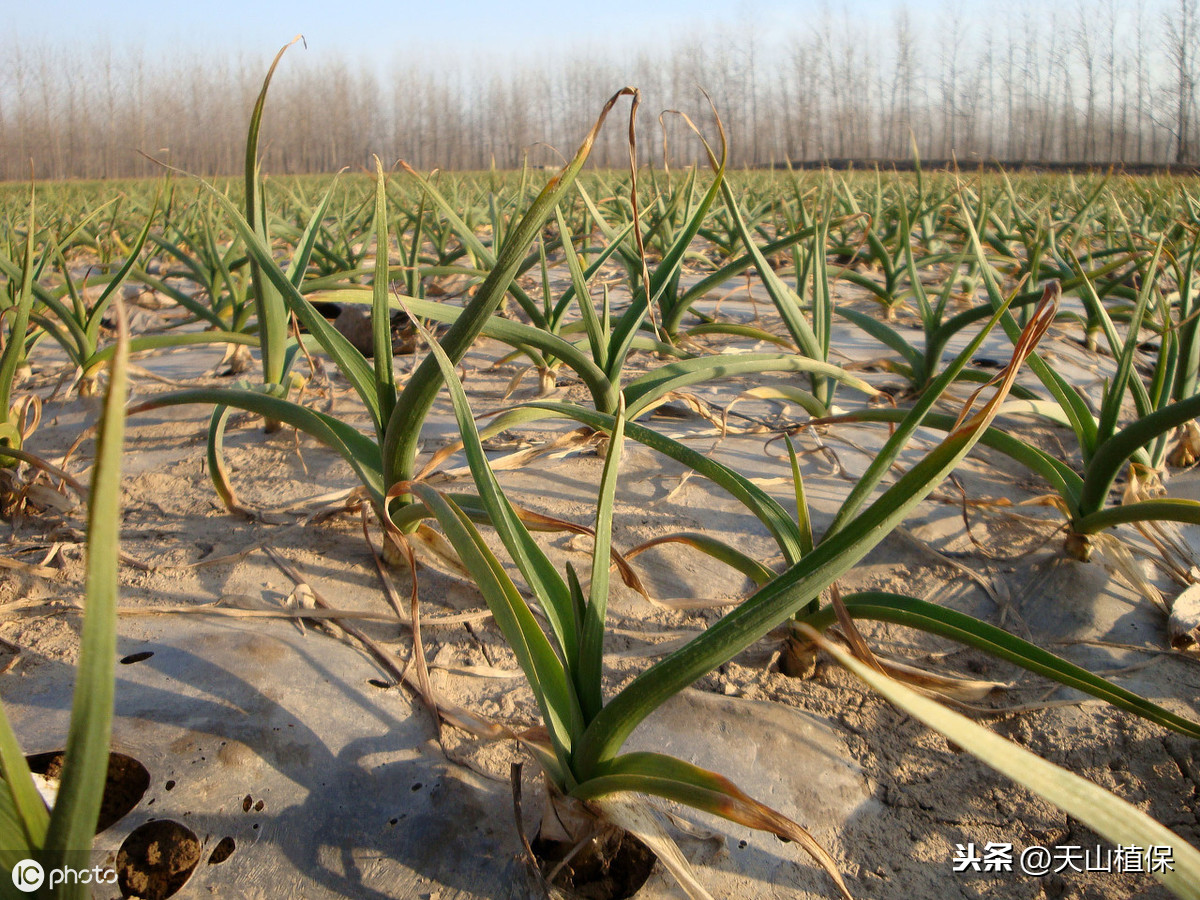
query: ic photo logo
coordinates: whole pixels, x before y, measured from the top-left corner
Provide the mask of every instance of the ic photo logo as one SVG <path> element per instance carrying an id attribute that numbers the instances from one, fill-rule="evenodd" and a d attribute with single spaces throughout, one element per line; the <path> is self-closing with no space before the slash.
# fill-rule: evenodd
<path id="1" fill-rule="evenodd" d="M 61 884 L 116 884 L 118 880 L 117 873 L 114 869 L 97 867 L 80 870 L 67 867 L 60 867 L 49 872 L 49 887 L 52 889 Z M 13 867 L 12 876 L 14 886 L 22 892 L 31 893 L 38 890 L 46 880 L 46 873 L 41 864 L 31 859 L 26 859 L 19 862 Z"/>
<path id="2" fill-rule="evenodd" d="M 12 877 L 15 887 L 24 892 L 31 893 L 41 887 L 45 877 L 43 868 L 37 861 L 26 859 L 17 863 L 12 869 Z"/>

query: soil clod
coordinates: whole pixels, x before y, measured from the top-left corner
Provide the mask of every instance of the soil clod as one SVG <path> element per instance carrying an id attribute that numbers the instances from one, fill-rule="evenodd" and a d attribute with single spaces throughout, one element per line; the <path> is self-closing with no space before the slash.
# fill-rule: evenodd
<path id="1" fill-rule="evenodd" d="M 568 892 L 568 896 L 582 900 L 624 900 L 634 895 L 648 879 L 657 860 L 653 852 L 637 838 L 626 832 L 609 828 L 601 831 L 563 865 L 562 860 L 576 850 L 576 846 L 537 837 L 530 844 L 543 872 L 548 876 L 558 871 L 552 881 L 553 885 Z"/>
<path id="2" fill-rule="evenodd" d="M 150 773 L 137 759 L 116 752 L 110 753 L 106 781 L 96 828 L 97 835 L 106 830 L 133 810 L 141 800 L 150 785 Z M 48 782 L 56 784 L 61 779 L 64 751 L 52 751 L 26 757 L 31 772 L 43 776 Z"/>
<path id="3" fill-rule="evenodd" d="M 118 884 L 123 898 L 139 898 L 143 900 L 164 900 L 178 892 L 188 880 L 201 858 L 201 845 L 195 834 L 188 828 L 176 822 L 166 820 L 150 821 L 134 830 L 122 845 L 117 857 Z"/>

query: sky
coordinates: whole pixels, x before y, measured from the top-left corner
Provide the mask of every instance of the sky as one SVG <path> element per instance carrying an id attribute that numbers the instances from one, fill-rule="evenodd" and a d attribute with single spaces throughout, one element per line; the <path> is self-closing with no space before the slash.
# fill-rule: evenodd
<path id="1" fill-rule="evenodd" d="M 418 3 L 411 0 L 356 0 L 344 4 L 318 0 L 211 0 L 185 4 L 148 0 L 0 0 L 0 18 L 7 32 L 23 42 L 84 45 L 106 40 L 116 49 L 132 47 L 149 52 L 174 46 L 190 49 L 237 50 L 270 54 L 297 34 L 304 34 L 310 52 L 318 57 L 327 52 L 350 58 L 366 57 L 381 66 L 409 56 L 435 65 L 440 58 L 491 53 L 500 57 L 519 56 L 567 46 L 602 46 L 629 42 L 648 47 L 668 36 L 726 25 L 752 27 L 761 34 L 798 29 L 820 9 L 820 0 L 656 0 L 652 4 L 641 0 L 510 0 L 504 3 L 457 0 Z M 901 0 L 836 0 L 830 4 L 836 11 L 847 5 L 857 14 L 886 21 Z M 906 0 L 909 9 L 945 8 L 948 0 Z M 961 7 L 983 7 L 982 0 L 960 0 Z"/>

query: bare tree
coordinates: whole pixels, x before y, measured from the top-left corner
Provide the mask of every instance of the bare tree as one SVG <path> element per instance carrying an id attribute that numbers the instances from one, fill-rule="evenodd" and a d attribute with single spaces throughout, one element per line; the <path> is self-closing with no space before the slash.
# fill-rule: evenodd
<path id="1" fill-rule="evenodd" d="M 1084 88 L 1085 110 L 1080 150 L 1080 159 L 1091 160 L 1095 155 L 1096 89 L 1096 57 L 1094 17 L 1096 13 L 1095 5 L 1085 0 L 1078 0 L 1076 7 L 1076 22 L 1074 47 L 1078 54 L 1080 64 L 1084 74 Z"/>
<path id="2" fill-rule="evenodd" d="M 908 156 L 910 132 L 924 158 L 984 156 L 1020 160 L 1195 162 L 1200 156 L 1200 114 L 1197 107 L 1200 0 L 1080 0 L 1049 12 L 1033 0 L 1005 0 L 1003 30 L 961 6 L 944 6 L 936 19 L 918 7 L 897 7 L 889 27 L 874 24 L 848 6 L 828 7 L 791 33 L 735 24 L 689 31 L 651 46 L 568 46 L 548 54 L 487 58 L 438 51 L 437 64 L 412 56 L 380 79 L 372 63 L 346 55 L 292 52 L 276 76 L 264 124 L 263 145 L 268 172 L 302 172 L 367 167 L 372 154 L 426 168 L 472 168 L 557 159 L 543 144 L 569 150 L 586 133 L 603 101 L 620 85 L 635 84 L 643 90 L 642 160 L 662 155 L 654 113 L 674 106 L 706 121 L 709 107 L 699 88 L 708 89 L 728 131 L 733 165 L 840 157 Z M 67 49 L 0 36 L 0 179 L 25 179 L 32 158 L 38 177 L 116 177 L 157 172 L 135 149 L 201 175 L 240 171 L 246 122 L 271 56 L 261 53 L 154 54 L 100 41 Z M 674 164 L 701 161 L 700 147 L 676 118 L 665 122 Z M 602 131 L 591 160 L 598 165 L 624 165 L 623 128 Z"/>
<path id="3" fill-rule="evenodd" d="M 1200 24 L 1197 17 L 1196 0 L 1177 0 L 1174 10 L 1164 13 L 1165 47 L 1174 75 L 1175 114 L 1173 128 L 1175 149 L 1174 158 L 1177 163 L 1190 162 L 1193 158 L 1192 132 L 1196 118 L 1196 86 L 1197 78 L 1195 54 L 1195 45 L 1200 36 Z"/>
<path id="4" fill-rule="evenodd" d="M 884 152 L 892 156 L 902 156 L 908 154 L 908 132 L 914 128 L 915 85 L 917 72 L 916 41 L 913 32 L 910 13 L 907 6 L 900 6 L 894 15 L 893 24 L 896 44 L 889 109 L 888 129 Z"/>

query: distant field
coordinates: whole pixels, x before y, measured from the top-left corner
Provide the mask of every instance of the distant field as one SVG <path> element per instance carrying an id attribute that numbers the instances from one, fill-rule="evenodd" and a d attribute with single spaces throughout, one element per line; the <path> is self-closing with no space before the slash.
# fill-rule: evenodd
<path id="1" fill-rule="evenodd" d="M 434 894 L 472 864 L 470 889 L 505 896 L 524 848 L 508 826 L 517 761 L 532 747 L 551 786 L 544 802 L 570 829 L 561 852 L 619 853 L 587 836 L 634 832 L 652 844 L 638 871 L 666 858 L 687 882 L 669 839 L 613 800 L 647 794 L 718 816 L 717 852 L 687 829 L 699 878 L 719 896 L 745 896 L 749 877 L 787 899 L 848 886 L 859 895 L 936 896 L 1001 821 L 1008 849 L 1060 842 L 1062 852 L 1099 840 L 1171 857 L 1164 888 L 1121 866 L 1074 871 L 1072 885 L 1095 897 L 1186 895 L 1200 882 L 1200 835 L 1181 805 L 1194 791 L 1200 674 L 1178 657 L 1200 645 L 1200 615 L 1180 598 L 1200 573 L 1193 467 L 1200 455 L 1200 179 L 1159 175 L 738 170 L 672 168 L 582 171 L 587 144 L 566 169 L 221 179 L 211 189 L 188 177 L 0 185 L 0 510 L 12 526 L 3 554 L 4 702 L 23 740 L 43 740 L 54 677 L 88 647 L 112 669 L 120 633 L 122 706 L 90 718 L 96 755 L 108 750 L 108 727 L 165 788 L 128 814 L 187 843 L 187 872 L 145 873 L 119 829 L 95 841 L 131 877 L 203 882 L 215 893 L 326 897 Z M 87 598 L 87 618 L 109 614 L 109 631 L 79 630 L 84 527 L 107 537 L 107 607 Z M 125 449 L 95 450 L 96 396 L 128 374 L 133 386 Z M 91 452 L 125 463 L 125 479 L 87 494 Z M 1009 897 L 1013 873 L 981 869 L 974 883 Z M 129 316 L 131 365 L 121 362 L 119 299 Z M 454 839 L 398 825 L 410 812 Z M 545 841 L 534 845 L 547 875 L 559 870 Z M 93 851 L 91 823 L 75 839 L 80 859 Z M 987 729 L 928 697 L 980 712 Z M 110 400 L 104 422 L 123 421 L 123 394 Z M 335 640 L 356 648 L 333 666 Z"/>

